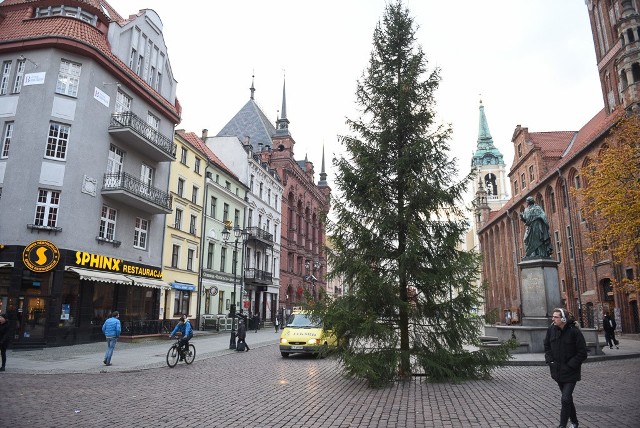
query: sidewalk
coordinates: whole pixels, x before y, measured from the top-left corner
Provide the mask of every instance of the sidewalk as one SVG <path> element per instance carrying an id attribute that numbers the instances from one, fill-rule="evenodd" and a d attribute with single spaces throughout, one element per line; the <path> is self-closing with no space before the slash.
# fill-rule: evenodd
<path id="1" fill-rule="evenodd" d="M 151 338 L 133 342 L 119 341 L 114 352 L 111 366 L 104 366 L 103 361 L 106 343 L 102 342 L 78 345 L 35 349 L 7 350 L 7 358 L 6 373 L 39 374 L 88 373 L 121 372 L 136 371 L 166 366 L 166 353 L 174 341 L 166 338 Z M 230 332 L 218 333 L 195 331 L 191 342 L 196 348 L 196 361 L 237 352 L 229 349 Z M 640 341 L 637 335 L 619 335 L 620 349 L 609 349 L 603 346 L 603 355 L 590 355 L 586 362 L 592 362 L 628 358 L 640 358 Z M 252 350 L 260 347 L 277 345 L 279 336 L 273 329 L 260 329 L 257 334 L 250 330 L 247 334 L 247 342 Z M 518 366 L 544 365 L 544 353 L 534 354 L 514 354 L 506 364 Z"/>

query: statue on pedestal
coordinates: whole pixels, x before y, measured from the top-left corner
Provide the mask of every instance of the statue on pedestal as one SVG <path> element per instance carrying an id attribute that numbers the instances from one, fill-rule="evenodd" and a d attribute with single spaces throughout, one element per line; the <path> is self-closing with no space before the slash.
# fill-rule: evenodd
<path id="1" fill-rule="evenodd" d="M 521 215 L 521 220 L 525 222 L 526 228 L 524 239 L 525 254 L 523 259 L 528 259 L 549 258 L 553 251 L 549 231 L 549 224 L 545 213 L 541 206 L 537 205 L 532 197 L 527 197 L 527 207 Z"/>

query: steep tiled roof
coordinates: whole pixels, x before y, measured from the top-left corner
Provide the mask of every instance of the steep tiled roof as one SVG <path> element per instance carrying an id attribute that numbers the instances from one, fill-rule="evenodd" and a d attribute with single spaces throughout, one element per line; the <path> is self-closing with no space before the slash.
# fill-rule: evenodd
<path id="1" fill-rule="evenodd" d="M 553 132 L 540 132 L 530 133 L 529 136 L 532 143 L 542 151 L 543 156 L 548 157 L 557 157 L 561 156 L 565 149 L 573 139 L 576 133 L 575 131 L 557 131 Z"/>
<path id="2" fill-rule="evenodd" d="M 58 15 L 37 18 L 33 18 L 31 8 L 36 6 L 61 5 L 61 1 L 41 0 L 6 0 L 0 4 L 0 49 L 6 49 L 14 51 L 56 46 L 62 49 L 81 53 L 102 61 L 108 67 L 113 67 L 115 73 L 134 81 L 140 86 L 146 95 L 150 96 L 175 116 L 177 122 L 181 113 L 177 102 L 173 105 L 159 94 L 115 55 L 111 51 L 106 35 L 106 28 L 110 22 L 123 23 L 123 19 L 108 3 L 98 0 L 66 0 L 64 4 L 69 5 L 77 3 L 96 14 L 105 29 L 105 34 L 100 30 L 101 26 L 96 27 L 79 19 Z M 109 11 L 110 19 L 102 10 L 102 4 Z"/>
<path id="3" fill-rule="evenodd" d="M 218 137 L 227 136 L 236 136 L 244 145 L 247 135 L 255 153 L 259 151 L 259 143 L 264 147 L 272 145 L 272 138 L 276 132 L 275 126 L 269 120 L 253 99 L 250 99 L 241 109 L 222 129 L 217 135 Z"/>
<path id="4" fill-rule="evenodd" d="M 187 132 L 183 130 L 176 130 L 176 134 L 193 145 L 206 155 L 210 162 L 215 165 L 235 179 L 239 181 L 238 177 L 218 158 L 216 154 L 212 152 L 210 148 L 193 132 Z"/>

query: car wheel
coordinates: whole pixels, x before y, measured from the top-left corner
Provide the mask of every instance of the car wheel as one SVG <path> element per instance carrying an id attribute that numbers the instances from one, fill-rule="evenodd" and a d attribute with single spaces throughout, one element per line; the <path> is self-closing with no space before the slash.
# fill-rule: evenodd
<path id="1" fill-rule="evenodd" d="M 289 353 L 283 352 L 281 352 L 281 356 L 284 358 L 288 358 L 289 357 Z"/>

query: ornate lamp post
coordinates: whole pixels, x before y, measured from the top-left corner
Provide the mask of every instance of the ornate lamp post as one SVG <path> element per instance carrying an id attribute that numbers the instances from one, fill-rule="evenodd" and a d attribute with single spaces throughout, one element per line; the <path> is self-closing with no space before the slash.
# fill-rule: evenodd
<path id="1" fill-rule="evenodd" d="M 233 298 L 234 300 L 230 307 L 230 315 L 232 319 L 232 326 L 230 340 L 229 349 L 236 349 L 236 310 L 237 292 L 236 288 L 237 278 L 237 250 L 240 237 L 244 241 L 248 233 L 246 230 L 241 229 L 236 225 L 233 229 L 235 239 L 234 246 L 233 258 L 232 262 L 234 279 L 233 288 Z M 225 227 L 222 232 L 222 237 L 225 244 L 227 243 L 230 237 L 229 228 Z M 242 295 L 240 301 L 242 303 Z"/>

